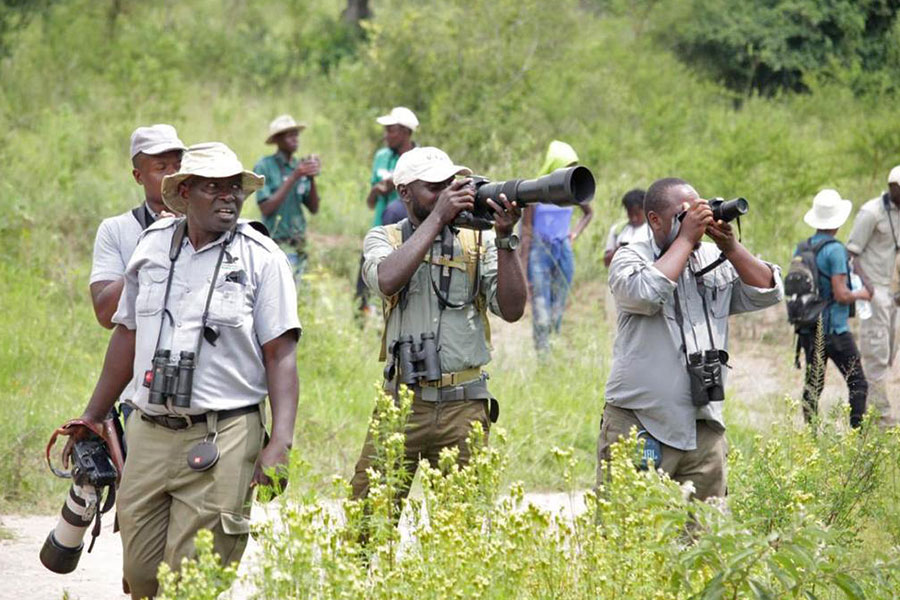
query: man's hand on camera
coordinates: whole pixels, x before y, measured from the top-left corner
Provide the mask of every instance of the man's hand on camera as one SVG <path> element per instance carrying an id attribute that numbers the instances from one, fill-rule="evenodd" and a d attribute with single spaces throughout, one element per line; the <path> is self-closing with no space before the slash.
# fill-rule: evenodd
<path id="1" fill-rule="evenodd" d="M 498 238 L 507 237 L 513 233 L 515 225 L 519 220 L 521 216 L 521 210 L 514 204 L 509 202 L 505 194 L 500 194 L 498 203 L 491 199 L 487 199 L 487 203 L 494 213 L 495 219 L 495 230 Z"/>
<path id="2" fill-rule="evenodd" d="M 721 221 L 714 221 L 706 228 L 706 233 L 716 244 L 722 253 L 727 255 L 735 249 L 738 243 L 735 237 L 733 229 L 729 223 Z"/>
<path id="3" fill-rule="evenodd" d="M 708 204 L 705 200 L 698 200 L 686 209 L 686 213 L 682 221 L 679 233 L 679 237 L 683 237 L 689 241 L 694 245 L 698 244 L 709 226 L 713 221 L 713 214 Z"/>
<path id="4" fill-rule="evenodd" d="M 61 461 L 64 469 L 68 469 L 71 455 L 74 448 L 75 443 L 90 436 L 92 432 L 88 427 L 81 425 L 75 425 L 70 429 L 71 433 L 67 436 L 67 440 L 61 454 Z M 98 430 L 102 430 L 103 426 L 103 419 L 98 419 L 84 412 L 78 419 L 88 422 Z"/>
<path id="5" fill-rule="evenodd" d="M 474 201 L 475 193 L 474 189 L 471 185 L 471 180 L 467 178 L 455 179 L 447 188 L 442 191 L 438 197 L 432 212 L 443 226 L 451 223 L 462 210 L 474 210 Z"/>

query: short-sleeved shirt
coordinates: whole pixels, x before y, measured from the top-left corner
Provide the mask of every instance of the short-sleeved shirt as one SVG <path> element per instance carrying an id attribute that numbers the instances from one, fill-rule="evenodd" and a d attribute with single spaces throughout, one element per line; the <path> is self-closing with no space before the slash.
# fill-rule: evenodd
<path id="1" fill-rule="evenodd" d="M 298 179 L 278 208 L 269 215 L 263 215 L 263 221 L 275 241 L 293 241 L 305 239 L 307 225 L 303 207 L 308 200 L 311 189 L 310 179 L 304 176 Z M 261 204 L 266 201 L 280 188 L 284 181 L 298 165 L 299 160 L 295 157 L 288 161 L 279 151 L 272 155 L 264 157 L 254 166 L 254 172 L 265 176 L 265 182 L 262 188 L 256 192 L 257 203 Z"/>
<path id="2" fill-rule="evenodd" d="M 823 321 L 826 334 L 841 334 L 849 330 L 848 321 L 850 313 L 850 305 L 837 303 L 834 299 L 831 281 L 832 276 L 841 274 L 848 275 L 847 285 L 850 286 L 848 267 L 848 252 L 842 243 L 826 243 L 820 250 L 816 257 L 816 265 L 819 273 L 818 285 L 821 298 L 826 299 L 829 303 L 823 314 Z M 826 239 L 836 239 L 831 234 L 817 233 L 809 239 L 812 246 Z"/>
<path id="3" fill-rule="evenodd" d="M 197 414 L 212 410 L 228 410 L 260 403 L 267 394 L 267 383 L 261 346 L 290 330 L 300 331 L 295 286 L 287 258 L 274 242 L 241 221 L 233 238 L 227 245 L 219 273 L 214 283 L 212 279 L 219 253 L 230 235 L 226 234 L 196 251 L 186 235 L 176 262 L 166 309 L 172 316 L 163 320 L 163 305 L 170 266 L 169 250 L 178 219 L 161 219 L 145 231 L 127 267 L 123 292 L 113 321 L 136 332 L 132 403 L 147 414 Z M 199 347 L 193 379 L 193 394 L 190 409 L 148 404 L 148 389 L 142 385 L 145 372 L 149 369 L 159 340 L 161 349 L 170 349 L 172 357 L 178 357 L 182 351 L 197 352 L 202 316 L 211 283 L 213 290 L 207 324 L 219 331 L 215 346 L 204 340 Z"/>
<path id="4" fill-rule="evenodd" d="M 388 147 L 383 147 L 376 152 L 374 156 L 370 181 L 370 186 L 374 186 L 392 175 L 400 154 Z M 396 188 L 387 194 L 376 198 L 374 210 L 373 227 L 382 225 L 382 215 L 388 204 L 400 198 Z"/>
<path id="5" fill-rule="evenodd" d="M 632 225 L 629 221 L 626 220 L 615 224 L 610 229 L 605 250 L 608 251 L 613 251 L 620 247 L 634 242 L 648 240 L 650 237 L 649 229 L 646 223 L 636 227 Z"/>
<path id="6" fill-rule="evenodd" d="M 388 344 L 402 335 L 411 335 L 417 343 L 422 333 L 430 332 L 437 333 L 440 326 L 441 370 L 445 373 L 457 372 L 487 364 L 491 357 L 485 338 L 483 319 L 473 302 L 458 308 L 447 307 L 442 314 L 432 284 L 432 277 L 438 283 L 442 267 L 423 262 L 414 273 L 408 284 L 407 305 L 402 311 L 398 305 L 393 309 L 386 324 Z M 386 299 L 378 284 L 378 265 L 395 250 L 383 226 L 371 229 L 365 237 L 363 275 L 366 284 L 373 292 Z M 481 244 L 480 291 L 491 311 L 500 315 L 497 297 L 497 252 L 492 231 L 484 231 Z M 465 269 L 451 268 L 449 302 L 460 305 L 470 297 L 474 285 Z M 458 259 L 463 256 L 463 249 L 457 237 L 454 241 L 454 257 Z M 441 241 L 438 235 L 432 247 L 435 258 L 441 254 Z"/>
<path id="7" fill-rule="evenodd" d="M 885 209 L 884 197 L 880 196 L 865 203 L 857 214 L 847 244 L 847 249 L 858 257 L 859 264 L 865 274 L 874 285 L 888 287 L 891 283 L 897 255 L 897 246 L 900 242 L 900 209 L 892 202 L 888 202 L 889 211 Z"/>
<path id="8" fill-rule="evenodd" d="M 131 211 L 116 216 L 104 219 L 98 228 L 95 239 L 90 280 L 91 284 L 103 281 L 115 281 L 124 275 L 127 264 L 133 253 L 143 229 L 141 225 Z"/>
<path id="9" fill-rule="evenodd" d="M 702 243 L 690 255 L 688 265 L 676 281 L 672 281 L 653 265 L 661 252 L 652 239 L 632 243 L 617 251 L 610 266 L 609 283 L 618 312 L 612 367 L 606 384 L 606 402 L 618 407 L 633 410 L 644 428 L 660 442 L 681 450 L 696 450 L 696 422 L 701 419 L 724 431 L 723 402 L 712 402 L 700 407 L 693 405 L 685 355 L 714 348 L 727 351 L 729 315 L 761 309 L 780 302 L 784 296 L 779 267 L 770 264 L 775 284 L 772 288 L 759 288 L 743 283 L 732 265 L 727 261 L 698 279 L 693 275 L 721 255 L 715 244 Z M 683 329 L 678 324 L 675 308 L 676 289 L 683 320 Z M 723 385 L 727 374 L 727 368 L 722 368 Z M 702 297 L 706 299 L 708 311 L 704 309 Z"/>

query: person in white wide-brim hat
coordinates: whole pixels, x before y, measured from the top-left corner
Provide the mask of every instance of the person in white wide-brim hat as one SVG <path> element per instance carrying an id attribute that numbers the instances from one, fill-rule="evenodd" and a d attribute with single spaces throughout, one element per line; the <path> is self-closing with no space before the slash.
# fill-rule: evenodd
<path id="1" fill-rule="evenodd" d="M 823 189 L 813 198 L 813 207 L 804 215 L 804 223 L 816 229 L 816 234 L 797 245 L 794 261 L 810 266 L 813 261 L 816 269 L 808 269 L 817 279 L 818 298 L 825 304 L 817 325 L 798 328 L 798 348 L 804 351 L 806 363 L 805 383 L 802 396 L 804 416 L 808 423 L 816 419 L 819 397 L 824 386 L 825 364 L 828 358 L 837 366 L 845 379 L 849 390 L 850 424 L 855 428 L 861 424 L 866 407 L 868 387 L 859 352 L 848 324 L 851 306 L 858 300 L 868 300 L 871 296 L 867 288 L 852 289 L 849 257 L 846 247 L 835 238 L 837 231 L 847 220 L 852 210 L 852 202 L 843 198 L 834 189 Z M 789 308 L 795 300 L 788 298 Z M 819 342 L 820 334 L 824 344 Z"/>

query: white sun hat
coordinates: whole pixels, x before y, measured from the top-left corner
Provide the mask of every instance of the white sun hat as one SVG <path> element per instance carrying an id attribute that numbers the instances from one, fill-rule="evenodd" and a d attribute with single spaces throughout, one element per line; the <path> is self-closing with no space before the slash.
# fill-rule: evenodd
<path id="1" fill-rule="evenodd" d="M 298 123 L 291 115 L 284 114 L 275 118 L 269 125 L 269 133 L 265 143 L 270 144 L 276 143 L 275 142 L 274 138 L 278 135 L 287 131 L 295 130 L 299 132 L 306 128 L 306 125 L 302 123 Z"/>
<path id="2" fill-rule="evenodd" d="M 471 170 L 464 166 L 454 164 L 446 153 L 436 147 L 416 147 L 402 154 L 399 158 L 393 172 L 393 180 L 396 185 L 407 185 L 417 180 L 433 183 L 442 182 L 456 175 L 471 175 Z"/>
<path id="3" fill-rule="evenodd" d="M 817 193 L 813 201 L 813 207 L 804 215 L 804 222 L 813 228 L 827 230 L 836 229 L 845 223 L 852 210 L 852 202 L 843 198 L 835 189 L 824 189 Z"/>
<path id="4" fill-rule="evenodd" d="M 893 183 L 900 184 L 900 165 L 896 166 L 890 171 L 888 179 L 888 184 Z"/>
<path id="5" fill-rule="evenodd" d="M 174 127 L 167 124 L 156 124 L 149 126 L 137 127 L 131 135 L 130 144 L 130 154 L 132 159 L 138 154 L 157 155 L 176 150 L 185 151 L 186 147 L 179 138 Z"/>
<path id="6" fill-rule="evenodd" d="M 395 125 L 401 125 L 413 131 L 415 131 L 419 125 L 419 121 L 413 112 L 405 107 L 399 106 L 392 109 L 388 115 L 381 116 L 376 119 L 377 123 L 384 126 Z"/>
<path id="7" fill-rule="evenodd" d="M 266 177 L 244 169 L 240 161 L 234 152 L 224 144 L 219 142 L 208 142 L 190 146 L 183 155 L 179 172 L 164 177 L 162 184 L 162 198 L 167 207 L 178 213 L 185 213 L 186 202 L 178 193 L 178 187 L 181 182 L 192 176 L 197 176 L 209 178 L 227 178 L 238 174 L 242 175 L 242 186 L 245 194 L 249 195 L 262 187 Z"/>

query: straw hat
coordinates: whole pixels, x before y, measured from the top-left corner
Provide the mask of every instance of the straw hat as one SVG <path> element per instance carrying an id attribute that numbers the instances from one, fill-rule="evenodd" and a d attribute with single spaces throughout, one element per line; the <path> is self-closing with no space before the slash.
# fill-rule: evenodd
<path id="1" fill-rule="evenodd" d="M 292 116 L 286 114 L 276 117 L 269 125 L 269 134 L 266 140 L 267 145 L 275 143 L 274 138 L 278 135 L 285 132 L 295 130 L 299 132 L 306 128 L 306 125 L 295 121 Z"/>
<path id="2" fill-rule="evenodd" d="M 263 176 L 244 169 L 240 161 L 233 151 L 224 144 L 219 142 L 208 142 L 190 146 L 183 155 L 179 172 L 164 177 L 162 184 L 162 198 L 167 207 L 178 213 L 184 213 L 187 206 L 185 201 L 178 193 L 178 187 L 181 182 L 192 176 L 199 176 L 209 178 L 227 178 L 238 174 L 242 175 L 242 186 L 245 193 L 249 195 L 261 188 L 265 180 Z"/>
<path id="3" fill-rule="evenodd" d="M 813 201 L 813 206 L 804 216 L 804 222 L 813 228 L 827 230 L 836 229 L 845 223 L 852 210 L 852 201 L 841 198 L 838 192 L 832 189 L 825 189 L 817 193 Z"/>

